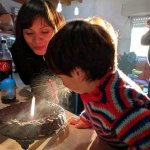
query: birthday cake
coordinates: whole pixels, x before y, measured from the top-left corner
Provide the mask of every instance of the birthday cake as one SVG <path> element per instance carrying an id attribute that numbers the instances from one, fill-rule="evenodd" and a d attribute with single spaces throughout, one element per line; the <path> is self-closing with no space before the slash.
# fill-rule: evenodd
<path id="1" fill-rule="evenodd" d="M 31 139 L 38 138 L 55 135 L 66 127 L 66 120 L 65 113 L 64 109 L 60 106 L 56 104 L 45 102 L 36 104 L 34 117 L 31 117 L 30 113 L 31 109 L 31 102 L 23 102 L 12 105 L 0 110 L 0 133 L 5 136 L 12 138 L 19 139 Z"/>

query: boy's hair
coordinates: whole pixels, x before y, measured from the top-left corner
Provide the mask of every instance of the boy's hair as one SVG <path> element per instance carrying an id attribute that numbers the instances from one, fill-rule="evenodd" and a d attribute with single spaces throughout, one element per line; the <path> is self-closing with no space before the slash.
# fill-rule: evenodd
<path id="1" fill-rule="evenodd" d="M 81 68 L 85 72 L 87 76 L 87 80 L 94 80 L 99 79 L 105 75 L 108 71 L 117 69 L 116 68 L 116 50 L 115 45 L 111 36 L 103 26 L 94 24 L 91 24 L 85 21 L 79 20 L 75 21 L 72 21 L 68 23 L 56 34 L 54 36 L 50 42 L 46 53 L 45 58 L 49 68 L 53 73 L 58 74 L 63 74 L 71 76 L 71 72 L 77 67 Z"/>
<path id="2" fill-rule="evenodd" d="M 111 22 L 110 24 L 109 22 L 105 20 L 100 17 L 92 16 L 94 17 L 89 17 L 86 19 L 85 20 L 92 24 L 100 25 L 101 26 L 110 34 L 115 45 L 116 50 L 117 49 L 118 43 L 118 35 L 117 31 L 115 31 L 112 25 L 111 26 Z"/>

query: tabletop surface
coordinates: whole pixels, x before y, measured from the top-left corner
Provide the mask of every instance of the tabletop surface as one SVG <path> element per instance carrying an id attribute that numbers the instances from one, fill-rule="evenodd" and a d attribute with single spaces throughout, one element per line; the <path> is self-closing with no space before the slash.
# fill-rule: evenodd
<path id="1" fill-rule="evenodd" d="M 57 135 L 57 136 L 52 137 L 34 141 L 29 147 L 28 150 L 50 150 L 48 149 L 55 150 L 94 150 L 98 149 L 98 145 L 96 137 L 96 133 L 91 129 L 78 129 L 74 128 L 74 126 L 68 124 L 65 130 Z M 22 150 L 21 146 L 14 140 L 0 135 L 0 150 Z M 18 87 L 17 92 L 17 102 L 26 101 L 30 99 L 31 97 L 30 93 L 27 89 L 23 88 L 19 89 Z M 67 120 L 75 114 L 69 113 L 71 112 L 66 111 L 66 114 Z M 0 109 L 4 108 L 5 107 L 9 105 L 7 103 L 7 105 L 0 102 Z"/>

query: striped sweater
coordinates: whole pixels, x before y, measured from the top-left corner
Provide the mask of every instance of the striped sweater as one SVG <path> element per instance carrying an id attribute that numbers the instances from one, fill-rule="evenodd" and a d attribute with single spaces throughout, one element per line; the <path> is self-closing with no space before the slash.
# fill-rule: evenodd
<path id="1" fill-rule="evenodd" d="M 114 74 L 108 73 L 104 78 L 100 80 L 100 85 L 93 92 L 86 94 L 82 94 L 80 95 L 84 104 L 85 108 L 83 112 L 81 113 L 80 118 L 86 123 L 92 126 L 97 133 L 100 138 L 115 146 L 128 146 L 128 149 L 143 150 L 150 150 L 150 110 L 147 108 L 150 108 L 150 100 L 142 91 L 139 87 L 124 74 L 118 70 Z"/>

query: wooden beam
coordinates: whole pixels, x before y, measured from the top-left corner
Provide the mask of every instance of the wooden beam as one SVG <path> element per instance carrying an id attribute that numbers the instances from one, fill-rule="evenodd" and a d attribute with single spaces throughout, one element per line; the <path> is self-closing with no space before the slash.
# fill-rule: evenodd
<path id="1" fill-rule="evenodd" d="M 64 5 L 71 5 L 71 2 L 74 1 L 82 3 L 82 0 L 60 0 L 61 3 Z M 22 4 L 28 0 L 11 0 Z M 56 6 L 58 2 L 59 2 L 59 0 L 50 0 L 54 5 L 55 6 Z"/>

